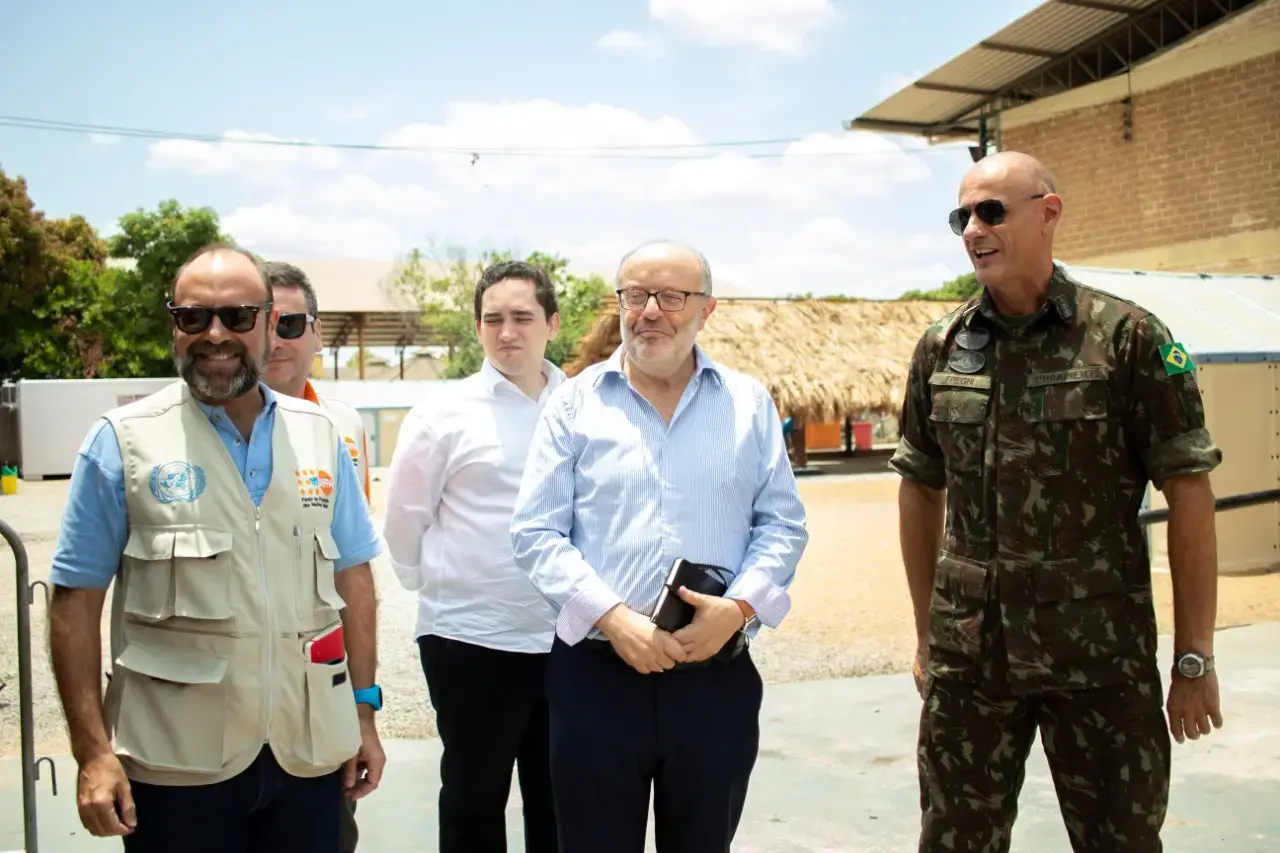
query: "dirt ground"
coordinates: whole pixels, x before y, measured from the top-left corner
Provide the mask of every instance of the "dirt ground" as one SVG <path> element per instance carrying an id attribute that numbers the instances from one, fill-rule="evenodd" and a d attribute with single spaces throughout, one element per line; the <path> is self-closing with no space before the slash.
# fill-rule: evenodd
<path id="1" fill-rule="evenodd" d="M 800 488 L 809 515 L 810 543 L 792 588 L 793 610 L 779 631 L 765 631 L 751 650 L 766 680 L 773 683 L 907 670 L 914 645 L 910 603 L 897 544 L 896 476 L 889 475 L 801 477 Z M 375 564 L 380 592 L 380 679 L 390 703 L 379 722 L 385 737 L 433 737 L 434 724 L 412 634 L 416 605 L 412 595 L 399 588 L 387 564 Z M 47 577 L 67 482 L 24 483 L 18 496 L 0 497 L 0 516 L 17 528 L 27 543 L 33 580 Z M 0 543 L 0 682 L 0 756 L 17 753 L 19 746 L 15 587 L 12 556 Z M 1225 627 L 1280 619 L 1280 575 L 1276 574 L 1219 579 L 1218 626 Z M 38 597 L 32 612 L 37 750 L 42 754 L 66 752 L 64 725 L 48 664 L 45 611 Z M 1172 626 L 1170 576 L 1162 570 L 1164 526 L 1153 530 L 1156 550 L 1155 590 L 1159 623 L 1163 632 Z M 373 512 L 381 516 L 385 484 L 381 471 L 375 473 Z"/>

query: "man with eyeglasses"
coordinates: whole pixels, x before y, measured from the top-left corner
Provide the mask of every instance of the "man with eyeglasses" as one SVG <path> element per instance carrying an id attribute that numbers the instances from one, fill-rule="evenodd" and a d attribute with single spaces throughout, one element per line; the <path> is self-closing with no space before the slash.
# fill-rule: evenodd
<path id="1" fill-rule="evenodd" d="M 279 313 L 274 344 L 267 366 L 265 383 L 278 393 L 316 403 L 329 411 L 340 428 L 343 440 L 355 467 L 357 482 L 361 485 L 367 502 L 371 500 L 371 495 L 366 436 L 359 411 L 344 402 L 317 394 L 309 378 L 316 355 L 322 351 L 322 329 L 315 289 L 303 270 L 292 264 L 271 261 L 262 263 L 263 274 L 272 291 Z M 355 818 L 356 802 L 344 793 L 341 828 L 341 853 L 352 853 L 357 849 L 359 833 Z"/>
<path id="2" fill-rule="evenodd" d="M 334 418 L 311 403 L 278 395 L 261 382 L 279 313 L 256 258 L 235 246 L 213 245 L 197 251 L 176 276 L 170 310 L 174 323 L 174 361 L 181 380 L 140 401 L 112 410 L 93 426 L 76 460 L 50 578 L 55 588 L 50 614 L 51 657 L 78 769 L 78 804 L 82 823 L 93 836 L 122 836 L 126 852 L 230 853 L 338 851 L 342 791 L 358 799 L 376 789 L 385 762 L 369 696 L 376 696 L 376 604 L 369 562 L 381 549 Z M 107 590 L 114 583 L 110 630 L 112 669 L 104 698 L 100 682 L 100 620 Z"/>
<path id="3" fill-rule="evenodd" d="M 1215 507 L 1208 475 L 1223 458 L 1207 430 L 1193 363 L 1162 321 L 1138 305 L 1078 283 L 1052 257 L 1052 240 L 1064 207 L 1048 168 L 1028 155 L 1008 151 L 982 159 L 966 174 L 949 224 L 963 241 L 984 291 L 930 327 L 917 344 L 907 382 L 900 444 L 890 464 L 900 475 L 900 540 L 919 637 L 914 673 L 923 704 L 917 745 L 922 808 L 920 851 L 1008 851 L 1027 755 L 1039 731 L 1073 850 L 1159 851 L 1170 780 L 1170 737 L 1196 739 L 1222 724 L 1213 655 L 1216 596 Z M 1174 602 L 1173 672 L 1164 719 L 1147 538 L 1137 515 L 1149 482 L 1164 491 L 1170 507 L 1169 550 Z"/>
<path id="4" fill-rule="evenodd" d="M 739 824 L 757 751 L 763 683 L 746 646 L 762 625 L 777 627 L 790 608 L 787 591 L 809 537 L 778 415 L 768 391 L 754 379 L 714 363 L 696 344 L 697 334 L 715 309 L 709 265 L 699 251 L 662 240 L 645 244 L 623 257 L 616 277 L 623 344 L 611 358 L 566 381 L 547 404 L 535 433 L 511 528 L 516 561 L 554 608 L 556 636 L 547 666 L 552 775 L 562 853 L 642 850 L 652 789 L 658 850 L 670 853 L 728 850 Z M 676 560 L 688 561 L 689 582 L 703 590 L 671 589 L 670 604 L 687 612 L 657 626 L 651 618 Z"/>

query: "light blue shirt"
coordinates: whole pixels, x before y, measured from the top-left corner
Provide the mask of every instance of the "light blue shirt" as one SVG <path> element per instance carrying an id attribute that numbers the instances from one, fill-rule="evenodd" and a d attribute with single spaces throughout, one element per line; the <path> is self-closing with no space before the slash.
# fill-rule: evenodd
<path id="1" fill-rule="evenodd" d="M 744 600 L 754 608 L 761 624 L 776 628 L 790 608 L 788 590 L 808 538 L 805 515 L 783 440 L 778 412 L 764 386 L 746 375 L 717 366 L 695 346 L 696 369 L 677 406 L 669 428 L 652 404 L 636 391 L 622 369 L 622 350 L 564 383 L 548 401 L 535 432 L 511 526 L 516 563 L 557 610 L 557 634 L 569 645 L 599 633 L 594 623 L 619 602 L 648 617 L 656 602 L 675 558 L 720 566 L 734 574 L 726 596 Z"/>
<path id="2" fill-rule="evenodd" d="M 117 571 L 128 533 L 124 468 L 117 436 L 109 422 L 102 418 L 91 428 L 78 454 L 69 484 L 68 499 L 53 559 L 50 581 L 62 587 L 107 589 Z M 244 440 L 222 407 L 195 401 L 207 415 L 239 471 L 255 505 L 259 506 L 271 480 L 273 463 L 272 438 L 276 408 L 276 393 L 261 384 L 266 404 L 252 427 L 249 442 Z M 337 572 L 369 561 L 381 552 L 381 543 L 371 521 L 366 501 L 350 465 L 340 463 L 337 467 L 331 532 L 342 557 L 333 563 Z M 339 438 L 337 459 L 348 459 L 348 452 Z"/>

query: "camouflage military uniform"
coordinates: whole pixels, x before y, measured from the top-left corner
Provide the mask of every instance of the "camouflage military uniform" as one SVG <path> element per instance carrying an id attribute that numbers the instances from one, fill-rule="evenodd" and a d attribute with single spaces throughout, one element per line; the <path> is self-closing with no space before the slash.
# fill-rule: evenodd
<path id="1" fill-rule="evenodd" d="M 905 478 L 946 492 L 947 520 L 932 591 L 928 670 L 919 744 L 923 851 L 1004 851 L 1008 849 L 1026 757 L 1039 728 L 1073 847 L 1078 851 L 1158 851 L 1168 792 L 1170 738 L 1164 719 L 1146 538 L 1136 517 L 1149 479 L 1159 489 L 1170 476 L 1210 471 L 1222 460 L 1207 431 L 1194 370 L 1159 319 L 1137 306 L 1074 281 L 1056 264 L 1046 300 L 1030 318 L 1001 318 L 987 294 L 968 302 L 927 330 L 917 345 L 910 370 L 899 446 L 890 464 Z"/>

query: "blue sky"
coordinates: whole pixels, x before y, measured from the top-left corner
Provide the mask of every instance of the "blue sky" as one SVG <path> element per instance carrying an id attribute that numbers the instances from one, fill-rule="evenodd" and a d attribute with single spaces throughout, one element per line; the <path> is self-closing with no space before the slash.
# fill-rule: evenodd
<path id="1" fill-rule="evenodd" d="M 683 149 L 699 158 L 679 161 L 485 155 L 397 154 L 62 134 L 0 127 L 0 169 L 26 177 L 38 206 L 54 217 L 79 212 L 108 234 L 121 214 L 168 198 L 216 208 L 233 238 L 269 256 L 395 258 L 415 246 L 458 244 L 560 252 L 582 269 L 610 273 L 622 251 L 654 235 L 688 240 L 707 252 L 722 292 L 770 295 L 804 291 L 893 297 L 906 288 L 933 285 L 969 267 L 946 222 L 958 181 L 971 162 L 964 148 L 930 150 L 901 137 L 844 133 L 840 124 L 1030 10 L 1031 0 L 876 2 L 869 0 L 472 0 L 468 3 L 377 0 L 291 4 L 225 0 L 212 11 L 148 0 L 113 6 L 77 1 L 17 4 L 5 13 L 6 49 L 0 59 L 0 114 L 217 135 L 240 133 L 287 139 L 465 148 L 577 148 L 607 145 L 673 145 L 749 139 L 804 139 L 766 149 L 786 157 L 750 160 L 725 150 Z"/>

